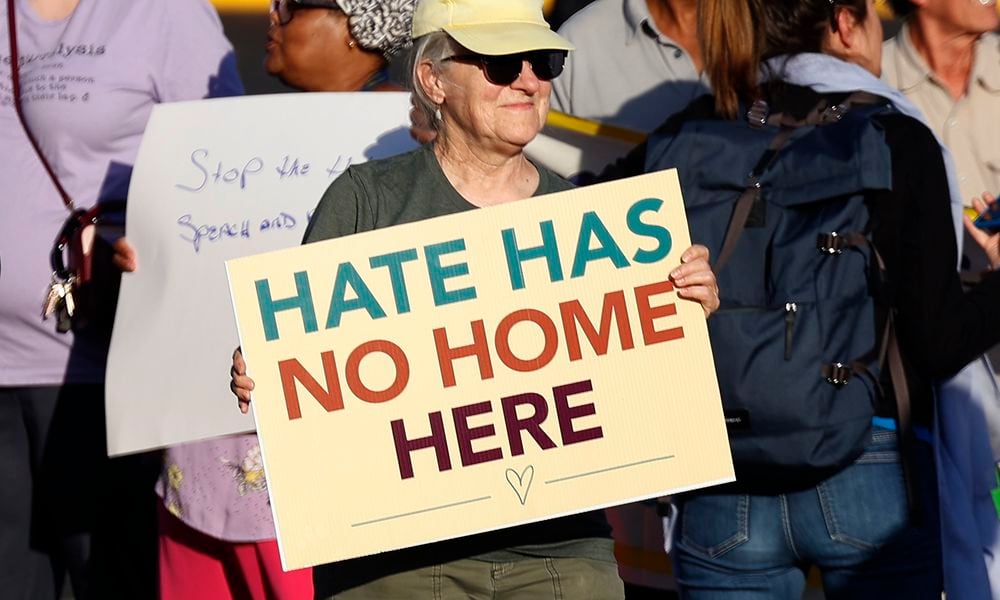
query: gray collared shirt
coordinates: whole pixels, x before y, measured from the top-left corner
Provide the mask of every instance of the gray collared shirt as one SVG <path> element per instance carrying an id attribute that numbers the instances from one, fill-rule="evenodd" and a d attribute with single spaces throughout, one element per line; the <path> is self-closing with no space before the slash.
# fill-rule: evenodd
<path id="1" fill-rule="evenodd" d="M 645 132 L 651 132 L 668 117 L 684 108 L 693 99 L 708 92 L 708 86 L 697 71 L 689 54 L 675 42 L 657 30 L 645 0 L 597 0 L 575 15 L 561 27 L 560 32 L 578 48 L 568 56 L 565 72 L 552 83 L 552 107 L 556 110 Z"/>
<path id="2" fill-rule="evenodd" d="M 971 205 L 971 198 L 985 192 L 1000 193 L 1000 35 L 984 34 L 977 43 L 972 71 L 966 95 L 956 101 L 950 95 L 913 46 L 910 37 L 908 24 L 904 26 L 897 35 L 885 43 L 882 64 L 884 81 L 900 90 L 924 113 L 931 128 L 949 149 L 955 160 L 961 193 L 966 206 Z"/>

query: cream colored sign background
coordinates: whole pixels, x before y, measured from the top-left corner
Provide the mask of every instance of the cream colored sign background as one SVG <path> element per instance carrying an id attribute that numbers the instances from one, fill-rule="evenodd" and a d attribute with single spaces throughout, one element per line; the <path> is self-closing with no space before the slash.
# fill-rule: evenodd
<path id="1" fill-rule="evenodd" d="M 683 326 L 684 338 L 646 346 L 637 316 L 634 288 L 664 281 L 690 243 L 676 173 L 669 171 L 626 180 L 231 261 L 227 265 L 243 350 L 256 386 L 253 402 L 285 568 L 297 568 L 461 536 L 734 480 L 705 318 L 699 305 L 666 293 L 650 298 L 653 306 L 676 302 L 677 314 L 654 320 L 657 331 Z M 375 404 L 356 399 L 343 376 L 350 352 L 370 340 L 389 340 L 405 351 L 411 371 L 408 385 L 396 399 Z M 515 372 L 499 360 L 493 335 L 502 318 L 521 308 L 544 311 L 556 325 L 560 346 L 550 364 L 534 372 Z M 599 325 L 604 294 L 624 289 L 634 349 L 624 350 L 614 326 L 607 355 L 597 356 L 581 332 L 582 360 L 570 361 L 558 304 L 578 299 L 595 326 Z M 340 375 L 344 408 L 329 413 L 299 384 L 301 419 L 289 420 L 277 363 L 294 357 L 326 388 L 320 353 L 333 350 Z M 551 283 L 544 259 L 523 262 L 526 288 L 512 292 L 500 231 L 514 227 L 520 248 L 541 245 L 540 221 L 553 220 L 565 279 Z M 531 392 L 545 397 L 550 411 L 540 427 L 557 446 L 543 451 L 530 435 L 523 433 L 524 455 L 511 456 L 500 398 Z M 293 272 L 307 271 L 320 331 L 306 334 L 297 309 L 277 313 L 278 340 L 266 342 L 254 282 L 267 278 L 273 299 L 296 296 Z M 338 328 L 324 330 L 337 268 L 341 262 L 352 262 L 389 316 L 373 321 L 363 309 L 346 312 Z M 449 290 L 475 286 L 478 299 L 435 307 L 423 252 L 424 246 L 462 237 L 467 251 L 442 256 L 443 266 L 468 262 L 469 275 L 445 280 Z M 619 269 L 606 259 L 588 263 L 584 277 L 570 278 L 583 213 L 595 210 L 632 265 Z M 482 380 L 475 357 L 454 360 L 457 386 L 444 388 L 432 330 L 444 327 L 451 347 L 473 343 L 471 321 L 483 320 L 495 378 Z M 433 448 L 411 451 L 414 477 L 401 479 L 390 422 L 402 419 L 409 440 L 430 435 L 429 413 L 441 411 L 452 469 L 440 471 Z M 642 214 L 642 222 L 667 227 L 673 240 L 670 254 L 655 264 L 638 264 L 631 260 L 638 249 L 653 250 L 658 242 L 632 233 L 625 222 L 629 207 L 646 197 L 663 199 L 661 210 Z M 594 405 L 595 414 L 572 419 L 575 431 L 601 427 L 603 437 L 563 446 L 552 388 L 589 379 L 594 391 L 569 396 L 569 406 Z M 463 467 L 451 409 L 488 401 L 493 411 L 468 417 L 469 428 L 493 426 L 495 435 L 472 441 L 476 453 L 499 447 L 502 459 Z M 387 269 L 369 269 L 369 257 L 416 247 L 420 260 L 404 263 L 411 312 L 397 316 Z M 396 372 L 386 355 L 375 353 L 360 361 L 360 380 L 373 391 L 390 387 Z M 537 356 L 545 343 L 539 327 L 522 322 L 511 329 L 510 350 L 521 359 Z M 532 412 L 523 406 L 519 419 Z"/>

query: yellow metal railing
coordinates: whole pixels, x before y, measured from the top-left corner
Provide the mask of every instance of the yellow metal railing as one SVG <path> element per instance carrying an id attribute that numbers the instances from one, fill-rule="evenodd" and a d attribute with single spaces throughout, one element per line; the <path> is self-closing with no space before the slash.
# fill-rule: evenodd
<path id="1" fill-rule="evenodd" d="M 584 135 L 610 138 L 634 144 L 642 143 L 646 138 L 645 134 L 637 131 L 592 120 L 577 117 L 553 110 L 548 113 L 547 125 L 576 132 Z"/>
<path id="2" fill-rule="evenodd" d="M 268 11 L 270 4 L 270 0 L 210 0 L 220 13 L 262 13 Z"/>

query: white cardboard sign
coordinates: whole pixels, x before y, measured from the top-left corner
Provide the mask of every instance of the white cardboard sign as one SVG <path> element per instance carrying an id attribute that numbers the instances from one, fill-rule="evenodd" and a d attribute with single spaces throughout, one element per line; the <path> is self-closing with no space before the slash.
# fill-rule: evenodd
<path id="1" fill-rule="evenodd" d="M 120 455 L 187 442 L 254 430 L 253 418 L 240 414 L 229 388 L 230 357 L 238 341 L 227 285 L 225 260 L 300 244 L 313 208 L 329 184 L 352 164 L 398 154 L 416 147 L 408 133 L 410 104 L 408 93 L 302 93 L 195 101 L 158 105 L 150 117 L 134 169 L 128 201 L 126 232 L 138 255 L 139 270 L 123 277 L 106 378 L 108 454 Z"/>

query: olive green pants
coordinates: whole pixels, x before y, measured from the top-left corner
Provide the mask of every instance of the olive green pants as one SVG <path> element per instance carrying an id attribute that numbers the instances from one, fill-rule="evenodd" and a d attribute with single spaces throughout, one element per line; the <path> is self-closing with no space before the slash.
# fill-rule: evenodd
<path id="1" fill-rule="evenodd" d="M 625 591 L 615 563 L 585 558 L 528 558 L 511 562 L 492 562 L 464 559 L 417 569 L 385 577 L 334 595 L 329 600 L 582 600 L 623 600 Z"/>

